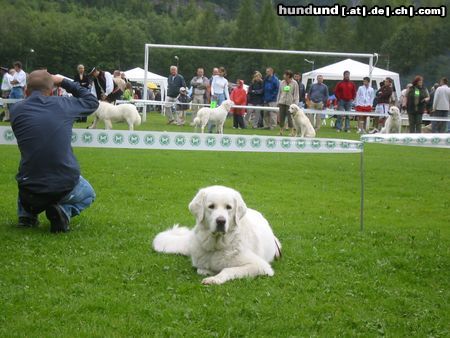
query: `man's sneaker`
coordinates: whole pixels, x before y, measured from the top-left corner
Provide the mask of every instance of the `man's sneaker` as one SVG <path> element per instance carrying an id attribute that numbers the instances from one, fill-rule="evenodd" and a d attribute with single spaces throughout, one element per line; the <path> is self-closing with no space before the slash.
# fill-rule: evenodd
<path id="1" fill-rule="evenodd" d="M 33 227 L 37 227 L 39 224 L 39 222 L 37 218 L 23 217 L 19 217 L 18 222 L 18 226 L 23 227 L 29 227 L 29 228 Z"/>
<path id="2" fill-rule="evenodd" d="M 67 232 L 70 230 L 69 227 L 69 222 L 66 216 L 59 205 L 52 205 L 46 209 L 45 212 L 47 219 L 50 221 L 51 225 L 50 231 L 53 233 L 63 232 Z"/>

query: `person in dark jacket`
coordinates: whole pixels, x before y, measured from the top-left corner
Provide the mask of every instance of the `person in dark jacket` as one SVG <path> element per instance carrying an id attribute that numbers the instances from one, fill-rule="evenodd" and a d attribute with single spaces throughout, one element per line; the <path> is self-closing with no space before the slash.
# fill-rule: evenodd
<path id="1" fill-rule="evenodd" d="M 168 84 L 166 100 L 165 104 L 164 109 L 165 114 L 168 120 L 168 124 L 175 124 L 176 122 L 174 115 L 174 105 L 176 101 L 180 91 L 181 86 L 186 88 L 185 78 L 182 75 L 178 74 L 178 70 L 177 66 L 170 66 L 170 74 L 168 78 Z"/>
<path id="2" fill-rule="evenodd" d="M 305 86 L 302 82 L 302 75 L 300 72 L 296 72 L 295 74 L 294 72 L 294 79 L 297 83 L 299 87 L 299 101 L 298 105 L 303 108 L 307 107 L 306 106 L 306 90 Z"/>
<path id="3" fill-rule="evenodd" d="M 253 76 L 252 81 L 248 88 L 247 101 L 248 106 L 262 106 L 264 103 L 264 83 L 262 78 L 262 74 L 256 70 Z M 263 115 L 261 111 L 256 109 L 248 109 L 246 116 L 247 122 L 252 125 L 253 128 L 263 127 Z"/>
<path id="4" fill-rule="evenodd" d="M 271 107 L 277 107 L 278 104 L 277 100 L 280 83 L 279 79 L 277 77 L 274 73 L 273 67 L 268 67 L 266 70 L 266 76 L 264 80 L 264 105 Z M 278 114 L 274 111 L 264 111 L 264 128 L 272 130 L 276 127 L 278 118 Z"/>
<path id="5" fill-rule="evenodd" d="M 423 84 L 423 76 L 416 76 L 413 82 L 413 86 L 409 88 L 407 95 L 406 108 L 408 114 L 409 122 L 409 129 L 410 133 L 421 133 L 422 116 L 424 112 L 427 103 L 430 99 L 429 93 L 427 89 Z"/>
<path id="6" fill-rule="evenodd" d="M 43 70 L 39 70 L 31 73 L 28 78 L 27 93 L 27 99 L 17 103 L 11 108 L 11 125 L 19 146 L 21 157 L 18 173 L 16 177 L 19 192 L 18 197 L 18 214 L 20 226 L 33 227 L 38 225 L 38 214 L 44 211 L 51 224 L 50 232 L 65 232 L 69 230 L 69 222 L 71 218 L 77 215 L 94 201 L 95 193 L 91 185 L 80 174 L 80 167 L 73 153 L 71 145 L 73 121 L 78 117 L 88 115 L 94 112 L 99 104 L 97 99 L 87 88 L 81 87 L 78 83 L 65 79 L 61 76 L 52 75 Z M 50 96 L 53 86 L 61 86 L 74 97 Z"/>
<path id="7" fill-rule="evenodd" d="M 83 64 L 79 64 L 77 67 L 77 72 L 75 75 L 73 80 L 78 83 L 83 87 L 89 89 L 90 87 L 90 81 L 89 77 L 85 71 L 85 68 Z M 85 117 L 81 117 L 77 118 L 76 122 L 87 122 L 87 116 L 83 116 Z"/>

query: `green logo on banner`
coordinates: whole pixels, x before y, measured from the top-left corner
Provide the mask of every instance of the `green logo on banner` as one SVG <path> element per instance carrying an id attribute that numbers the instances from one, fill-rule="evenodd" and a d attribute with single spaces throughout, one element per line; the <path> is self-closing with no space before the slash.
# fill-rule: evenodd
<path id="1" fill-rule="evenodd" d="M 439 144 L 441 140 L 440 138 L 436 137 L 435 137 L 431 139 L 431 143 L 434 144 Z"/>
<path id="2" fill-rule="evenodd" d="M 330 149 L 334 149 L 336 146 L 336 142 L 331 140 L 327 140 L 329 141 L 326 141 L 326 147 Z"/>
<path id="3" fill-rule="evenodd" d="M 147 145 L 153 145 L 155 141 L 155 137 L 151 134 L 148 134 L 144 136 L 144 143 Z"/>
<path id="4" fill-rule="evenodd" d="M 137 145 L 138 144 L 140 139 L 138 135 L 136 134 L 130 134 L 128 138 L 129 143 L 133 145 Z"/>
<path id="5" fill-rule="evenodd" d="M 15 138 L 15 136 L 13 132 L 11 131 L 13 130 L 7 130 L 4 132 L 4 136 L 5 140 L 10 141 L 10 142 L 14 140 Z"/>
<path id="6" fill-rule="evenodd" d="M 232 143 L 232 142 L 231 138 L 224 136 L 221 140 L 221 145 L 224 147 L 230 147 Z"/>
<path id="7" fill-rule="evenodd" d="M 447 138 L 446 141 L 447 144 L 450 145 L 450 138 Z"/>
<path id="8" fill-rule="evenodd" d="M 113 137 L 113 142 L 116 144 L 122 144 L 124 142 L 124 138 L 123 134 L 115 134 Z"/>
<path id="9" fill-rule="evenodd" d="M 391 143 L 395 143 L 399 142 L 399 139 L 395 137 L 392 137 L 388 139 L 388 142 Z"/>
<path id="10" fill-rule="evenodd" d="M 256 137 L 251 139 L 251 146 L 254 148 L 260 148 L 262 143 L 261 139 Z"/>
<path id="11" fill-rule="evenodd" d="M 276 147 L 276 139 L 272 138 L 270 138 L 266 140 L 266 144 L 267 148 L 268 148 L 272 149 Z"/>
<path id="12" fill-rule="evenodd" d="M 170 136 L 166 135 L 161 135 L 159 139 L 160 144 L 164 146 L 166 146 L 170 144 Z"/>
<path id="13" fill-rule="evenodd" d="M 106 144 L 108 141 L 108 134 L 102 132 L 98 134 L 97 139 L 100 144 Z"/>
<path id="14" fill-rule="evenodd" d="M 83 133 L 81 138 L 83 143 L 87 143 L 88 144 L 92 142 L 93 141 L 93 137 L 92 133 L 86 132 L 87 133 Z"/>
<path id="15" fill-rule="evenodd" d="M 216 138 L 213 136 L 208 136 L 205 141 L 206 145 L 209 147 L 214 147 L 216 143 Z"/>
<path id="16" fill-rule="evenodd" d="M 185 136 L 181 135 L 177 135 L 175 138 L 175 144 L 178 146 L 184 146 L 185 142 L 186 144 L 186 140 Z"/>
<path id="17" fill-rule="evenodd" d="M 302 139 L 297 139 L 295 142 L 297 148 L 301 149 L 305 148 L 306 144 L 306 141 Z"/>
<path id="18" fill-rule="evenodd" d="M 281 144 L 282 148 L 287 149 L 289 149 L 291 147 L 291 143 L 290 139 L 282 139 Z"/>
<path id="19" fill-rule="evenodd" d="M 190 142 L 193 147 L 197 147 L 200 146 L 201 142 L 201 140 L 199 136 L 193 136 L 190 138 Z"/>
<path id="20" fill-rule="evenodd" d="M 363 149 L 364 147 L 364 143 L 362 142 L 358 143 L 356 145 L 357 150 L 358 149 Z"/>
<path id="21" fill-rule="evenodd" d="M 316 149 L 320 148 L 321 146 L 321 142 L 318 140 L 314 140 L 311 142 L 311 146 Z"/>
<path id="22" fill-rule="evenodd" d="M 78 137 L 78 135 L 76 133 L 72 132 L 71 141 L 71 143 L 75 143 L 77 141 Z"/>
<path id="23" fill-rule="evenodd" d="M 409 144 L 414 140 L 410 137 L 406 137 L 403 139 L 403 143 L 405 144 Z"/>
<path id="24" fill-rule="evenodd" d="M 350 148 L 350 143 L 348 142 L 342 142 L 341 141 L 340 146 L 342 149 L 346 149 Z"/>
<path id="25" fill-rule="evenodd" d="M 417 143 L 421 144 L 425 144 L 427 140 L 425 140 L 427 139 L 423 137 L 419 137 L 417 140 Z"/>
<path id="26" fill-rule="evenodd" d="M 379 143 L 384 141 L 385 140 L 381 137 L 375 137 L 374 140 L 375 142 L 379 142 Z"/>
<path id="27" fill-rule="evenodd" d="M 238 137 L 236 140 L 236 145 L 238 148 L 242 148 L 245 147 L 246 143 L 246 139 L 243 137 Z"/>

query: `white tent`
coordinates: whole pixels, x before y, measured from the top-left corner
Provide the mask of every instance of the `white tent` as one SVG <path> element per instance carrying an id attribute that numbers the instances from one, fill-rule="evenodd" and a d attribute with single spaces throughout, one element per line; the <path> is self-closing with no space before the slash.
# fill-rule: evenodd
<path id="1" fill-rule="evenodd" d="M 302 83 L 306 86 L 309 79 L 315 82 L 318 75 L 322 75 L 325 80 L 343 80 L 343 72 L 346 70 L 350 71 L 350 79 L 356 81 L 361 81 L 365 77 L 369 77 L 369 65 L 350 59 L 345 59 L 345 60 L 308 72 L 302 74 Z M 394 79 L 394 85 L 397 95 L 401 92 L 400 79 L 399 74 L 394 72 L 375 67 L 373 67 L 372 74 L 372 80 L 376 82 L 376 87 L 379 88 L 379 83 L 387 77 Z"/>
<path id="2" fill-rule="evenodd" d="M 160 86 L 162 98 L 162 100 L 167 88 L 167 77 L 162 76 L 148 71 L 147 74 L 147 82 L 152 82 Z M 144 69 L 138 67 L 124 72 L 126 77 L 129 81 L 138 82 L 143 84 L 144 82 L 144 77 L 145 73 Z"/>

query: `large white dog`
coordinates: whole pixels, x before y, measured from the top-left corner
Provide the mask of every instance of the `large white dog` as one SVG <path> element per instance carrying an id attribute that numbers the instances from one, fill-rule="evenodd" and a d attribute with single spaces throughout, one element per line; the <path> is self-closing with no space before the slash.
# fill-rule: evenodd
<path id="1" fill-rule="evenodd" d="M 176 225 L 172 228 L 158 234 L 153 241 L 153 249 L 159 252 L 181 254 L 191 257 L 192 263 L 200 275 L 212 276 L 203 279 L 202 284 L 221 284 L 233 279 L 263 275 L 273 276 L 274 272 L 270 264 L 273 259 L 281 257 L 281 244 L 274 234 L 267 220 L 258 212 L 247 207 L 239 192 L 233 189 L 222 186 L 210 186 L 199 191 L 189 205 L 189 210 L 196 218 L 196 224 L 194 228 L 190 229 Z"/>
<path id="2" fill-rule="evenodd" d="M 401 116 L 399 108 L 392 106 L 389 110 L 389 116 L 386 121 L 384 126 L 380 132 L 385 134 L 392 133 L 400 133 L 401 131 Z"/>
<path id="3" fill-rule="evenodd" d="M 223 126 L 225 122 L 227 115 L 234 103 L 230 100 L 224 100 L 220 106 L 215 108 L 205 107 L 201 108 L 197 113 L 197 115 L 193 122 L 196 127 L 201 126 L 201 132 L 204 133 L 205 126 L 210 122 L 217 125 L 217 133 L 223 134 Z"/>
<path id="4" fill-rule="evenodd" d="M 304 112 L 299 106 L 295 104 L 290 104 L 289 111 L 292 115 L 293 124 L 296 131 L 295 136 L 297 136 L 306 137 L 312 138 L 316 136 L 316 133 L 310 121 Z"/>
<path id="5" fill-rule="evenodd" d="M 136 107 L 132 104 L 126 104 L 114 105 L 100 100 L 99 108 L 94 112 L 94 120 L 92 124 L 89 128 L 96 128 L 97 124 L 99 120 L 103 120 L 105 125 L 105 129 L 112 129 L 112 122 L 120 122 L 124 121 L 127 122 L 130 131 L 133 131 L 135 126 L 139 126 L 141 123 L 141 118 L 138 112 Z"/>

